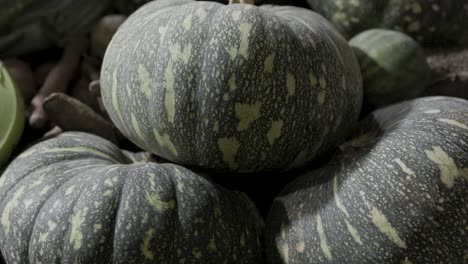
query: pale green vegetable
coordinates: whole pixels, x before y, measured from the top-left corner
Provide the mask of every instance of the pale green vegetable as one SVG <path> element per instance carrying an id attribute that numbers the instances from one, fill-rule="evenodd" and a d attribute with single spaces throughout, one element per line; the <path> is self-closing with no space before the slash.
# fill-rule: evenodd
<path id="1" fill-rule="evenodd" d="M 0 63 L 0 167 L 6 162 L 21 136 L 24 124 L 23 109 L 23 102 L 20 93 L 12 79 L 1 62 Z"/>

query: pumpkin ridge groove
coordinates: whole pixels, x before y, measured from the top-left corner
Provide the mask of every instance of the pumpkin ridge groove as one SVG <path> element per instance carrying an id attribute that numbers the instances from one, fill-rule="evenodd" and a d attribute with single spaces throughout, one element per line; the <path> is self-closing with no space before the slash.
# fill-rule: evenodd
<path id="1" fill-rule="evenodd" d="M 201 88 L 202 80 L 202 76 L 198 76 L 196 79 L 196 84 L 194 87 L 194 94 L 195 92 L 194 101 L 190 105 L 191 109 L 193 106 L 195 116 L 194 120 L 198 120 L 201 113 L 198 109 L 201 104 L 200 103 L 202 97 L 201 93 L 205 92 Z M 211 14 L 207 16 L 204 22 L 204 27 L 206 24 L 206 34 L 199 34 L 204 38 L 200 39 L 200 43 L 205 43 L 205 41 L 209 39 L 211 30 L 213 26 L 211 22 L 216 15 L 216 13 L 220 13 L 221 9 L 220 8 L 210 10 Z M 202 59 L 201 63 L 198 63 L 197 68 L 198 72 L 201 73 L 207 64 L 207 57 L 210 53 L 210 45 L 205 45 L 200 52 Z M 194 125 L 193 134 L 194 144 L 203 144 L 202 140 L 200 140 L 202 133 L 198 132 L 202 129 L 199 129 L 200 123 L 195 123 Z M 190 159 L 198 157 L 202 157 L 202 148 L 192 148 L 193 155 Z M 213 89 L 212 87 L 209 88 Z"/>
<path id="2" fill-rule="evenodd" d="M 114 254 L 115 250 L 114 250 L 116 242 L 116 234 L 118 234 L 117 225 L 122 206 L 124 203 L 121 201 L 126 198 L 125 197 L 123 191 L 124 191 L 126 182 L 130 172 L 128 170 L 124 170 L 120 167 L 118 172 L 123 173 L 121 172 L 125 171 L 125 176 L 121 177 L 123 178 L 123 182 L 121 184 L 120 193 L 119 191 L 120 197 L 119 201 L 118 203 L 116 212 L 113 219 L 115 219 L 114 224 L 112 235 L 112 249 L 110 250 L 111 254 L 110 253 L 109 259 L 114 263 L 118 263 L 118 261 L 114 260 Z"/>
<path id="3" fill-rule="evenodd" d="M 71 177 L 60 185 L 54 190 L 50 193 L 38 207 L 32 221 L 34 224 L 31 228 L 32 230 L 29 235 L 29 238 L 27 243 L 28 253 L 29 257 L 31 254 L 31 247 L 29 246 L 32 242 L 33 236 L 35 233 L 36 228 L 37 230 L 36 221 L 37 217 L 41 214 L 43 209 L 50 197 L 54 196 L 58 191 L 60 191 L 62 186 L 65 185 L 76 177 L 80 175 L 80 172 L 76 175 Z M 75 161 L 75 160 L 71 161 L 63 161 L 55 164 L 53 165 L 57 165 L 54 167 L 61 167 L 66 163 L 70 163 L 70 165 L 76 162 Z M 101 166 L 91 165 L 88 167 L 95 167 L 90 169 L 90 170 L 97 169 L 102 169 Z M 89 166 L 85 166 L 83 167 L 79 167 L 82 168 L 87 167 Z M 27 174 L 30 175 L 34 175 L 32 172 L 31 174 Z M 81 173 L 85 173 L 84 171 Z M 21 181 L 17 183 L 21 183 Z"/>
<path id="4" fill-rule="evenodd" d="M 66 247 L 66 241 L 64 241 L 64 238 L 70 236 L 71 239 L 72 232 L 71 228 L 70 228 L 72 224 L 69 218 L 65 221 L 67 222 L 66 228 L 67 232 L 63 232 L 61 237 L 62 243 L 60 249 L 62 253 Z M 76 205 L 80 199 L 81 196 L 85 189 L 81 187 L 79 193 L 76 198 L 72 203 L 73 205 L 69 207 L 72 208 L 70 212 L 70 215 L 75 215 L 76 213 Z M 82 173 L 78 173 L 78 174 L 72 177 L 67 181 L 62 184 L 58 189 L 60 189 L 71 181 L 79 176 L 82 176 L 79 174 L 87 174 L 87 171 L 83 171 Z M 103 176 L 104 177 L 108 175 L 113 170 L 110 170 L 110 167 L 114 167 L 116 165 L 107 165 L 100 169 L 105 169 L 106 171 Z M 86 182 L 83 183 L 86 184 Z"/>
<path id="5" fill-rule="evenodd" d="M 172 227 L 172 233 L 173 241 L 171 245 L 173 252 L 176 252 L 175 245 L 179 244 L 178 243 L 177 241 L 179 237 L 179 231 L 181 226 L 182 226 L 180 222 L 180 215 L 179 215 L 181 211 L 179 207 L 181 205 L 179 202 L 179 198 L 180 196 L 177 188 L 177 184 L 175 183 L 174 182 L 174 178 L 167 175 L 168 178 L 170 178 L 172 189 L 175 195 L 174 194 L 175 197 L 174 202 L 175 200 L 175 204 L 174 208 L 177 209 L 173 211 L 174 222 L 175 222 L 173 226 Z M 171 263 L 176 263 L 176 254 L 172 255 Z M 161 166 L 161 168 L 165 168 L 165 166 Z"/>

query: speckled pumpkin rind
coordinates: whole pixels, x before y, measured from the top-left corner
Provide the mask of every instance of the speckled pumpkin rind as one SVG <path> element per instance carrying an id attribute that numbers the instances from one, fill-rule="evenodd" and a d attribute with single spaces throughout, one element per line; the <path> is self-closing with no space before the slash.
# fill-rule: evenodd
<path id="1" fill-rule="evenodd" d="M 431 72 L 422 48 L 417 42 L 407 35 L 403 33 L 391 30 L 383 29 L 370 29 L 362 32 L 352 38 L 349 42 L 357 57 L 360 65 L 363 80 L 364 100 L 370 105 L 379 107 L 400 101 L 417 97 L 421 95 L 429 83 Z"/>
<path id="2" fill-rule="evenodd" d="M 126 14 L 130 14 L 146 3 L 153 0 L 118 0 L 114 1 L 114 5 L 117 10 L 121 13 Z M 308 7 L 306 0 L 255 0 L 255 5 L 263 5 L 267 4 L 282 5 L 295 5 L 303 7 Z M 228 4 L 230 0 L 207 0 L 209 1 L 216 2 L 224 4 Z"/>
<path id="3" fill-rule="evenodd" d="M 250 200 L 241 193 L 228 191 L 212 183 L 206 178 L 177 165 L 139 162 L 139 156 L 123 152 L 108 141 L 92 135 L 81 133 L 64 133 L 57 137 L 34 146 L 16 158 L 0 178 L 0 250 L 8 263 L 182 263 L 261 263 L 262 249 L 260 242 L 262 223 Z"/>
<path id="4" fill-rule="evenodd" d="M 308 10 L 294 7 L 260 7 L 239 4 L 225 5 L 209 2 L 194 2 L 189 0 L 169 1 L 162 0 L 149 3 L 130 16 L 114 36 L 105 55 L 101 75 L 103 102 L 112 120 L 125 136 L 141 147 L 176 163 L 225 170 L 247 172 L 284 169 L 302 165 L 340 143 L 355 124 L 362 104 L 362 84 L 357 60 L 348 44 L 324 18 Z"/>
<path id="5" fill-rule="evenodd" d="M 444 263 L 464 263 L 466 259 L 468 239 L 467 233 L 468 205 L 468 101 L 446 97 L 428 97 L 406 102 L 375 111 L 361 123 L 360 131 L 353 140 L 343 145 L 344 152 L 323 168 L 310 172 L 288 185 L 276 199 L 267 220 L 266 247 L 269 263 L 287 263 L 291 264 L 308 263 L 399 263 L 425 263 L 429 264 Z"/>
<path id="6" fill-rule="evenodd" d="M 401 31 L 410 35 L 419 42 L 427 45 L 431 45 L 447 43 L 457 43 L 462 40 L 461 35 L 468 36 L 468 30 L 466 27 L 466 17 L 468 17 L 468 6 L 466 2 L 457 0 L 452 1 L 438 0 L 330 0 L 326 1 L 318 0 L 307 0 L 312 9 L 328 18 L 347 38 L 349 38 L 367 29 L 374 28 L 386 28 Z"/>

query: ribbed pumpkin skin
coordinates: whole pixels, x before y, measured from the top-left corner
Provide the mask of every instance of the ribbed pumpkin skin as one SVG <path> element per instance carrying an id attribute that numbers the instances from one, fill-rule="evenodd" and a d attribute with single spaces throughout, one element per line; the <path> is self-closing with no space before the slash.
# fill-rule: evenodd
<path id="1" fill-rule="evenodd" d="M 307 173 L 287 186 L 275 201 L 267 221 L 266 246 L 269 263 L 390 263 L 465 263 L 468 241 L 466 220 L 468 216 L 468 101 L 446 97 L 425 97 L 406 102 L 373 112 L 362 124 L 361 131 L 353 141 L 347 143 L 345 155 L 336 157 L 331 163 L 320 169 Z"/>
<path id="2" fill-rule="evenodd" d="M 411 99 L 420 96 L 430 81 L 430 69 L 423 50 L 421 46 L 414 40 L 406 34 L 395 31 L 383 29 L 371 29 L 360 33 L 351 39 L 349 43 L 354 50 L 359 62 L 363 79 L 364 99 L 368 104 L 379 107 L 407 99 Z"/>
<path id="3" fill-rule="evenodd" d="M 124 153 L 105 139 L 82 133 L 66 133 L 34 146 L 22 154 L 9 166 L 0 179 L 0 250 L 8 263 L 178 263 L 189 263 L 260 263 L 262 254 L 260 242 L 261 222 L 251 202 L 241 193 L 227 191 L 189 170 L 174 164 L 138 163 L 138 156 Z"/>
<path id="4" fill-rule="evenodd" d="M 118 0 L 113 2 L 116 9 L 120 12 L 124 14 L 130 14 L 146 3 L 153 0 Z M 255 5 L 273 4 L 278 5 L 294 5 L 304 7 L 308 7 L 306 0 L 256 0 Z M 216 2 L 224 4 L 228 4 L 230 0 L 211 0 L 212 2 Z"/>
<path id="5" fill-rule="evenodd" d="M 345 36 L 349 38 L 365 30 L 372 28 L 386 28 L 401 31 L 410 35 L 419 42 L 429 45 L 458 42 L 461 34 L 468 35 L 468 32 L 464 24 L 468 14 L 468 10 L 465 6 L 465 1 L 421 0 L 331 0 L 327 1 L 317 0 L 307 0 L 312 9 L 328 18 Z"/>
<path id="6" fill-rule="evenodd" d="M 308 10 L 294 7 L 258 7 L 250 5 L 225 5 L 209 2 L 194 2 L 189 0 L 169 1 L 149 2 L 128 18 L 114 36 L 105 54 L 101 76 L 103 102 L 111 118 L 123 134 L 139 146 L 173 162 L 223 170 L 247 172 L 284 169 L 290 166 L 299 166 L 337 145 L 355 123 L 362 103 L 362 82 L 357 61 L 350 47 L 325 19 Z"/>

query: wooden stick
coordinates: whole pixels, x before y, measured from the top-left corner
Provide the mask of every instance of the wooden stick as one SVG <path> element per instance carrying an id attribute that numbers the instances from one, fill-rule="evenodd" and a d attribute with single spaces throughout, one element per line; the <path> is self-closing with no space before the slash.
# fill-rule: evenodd
<path id="1" fill-rule="evenodd" d="M 65 49 L 61 59 L 49 73 L 43 85 L 31 102 L 33 110 L 29 119 L 29 124 L 34 128 L 43 128 L 46 124 L 48 120 L 47 115 L 43 108 L 43 102 L 48 95 L 57 92 L 65 92 L 69 83 L 73 78 L 78 67 L 81 55 L 86 46 L 86 41 L 79 41 L 68 45 Z"/>
<path id="2" fill-rule="evenodd" d="M 103 137 L 117 144 L 120 138 L 118 131 L 113 124 L 105 119 L 90 107 L 74 98 L 62 93 L 53 93 L 44 100 L 43 105 L 45 111 L 48 115 L 51 121 L 64 131 L 78 131 L 90 133 Z"/>

